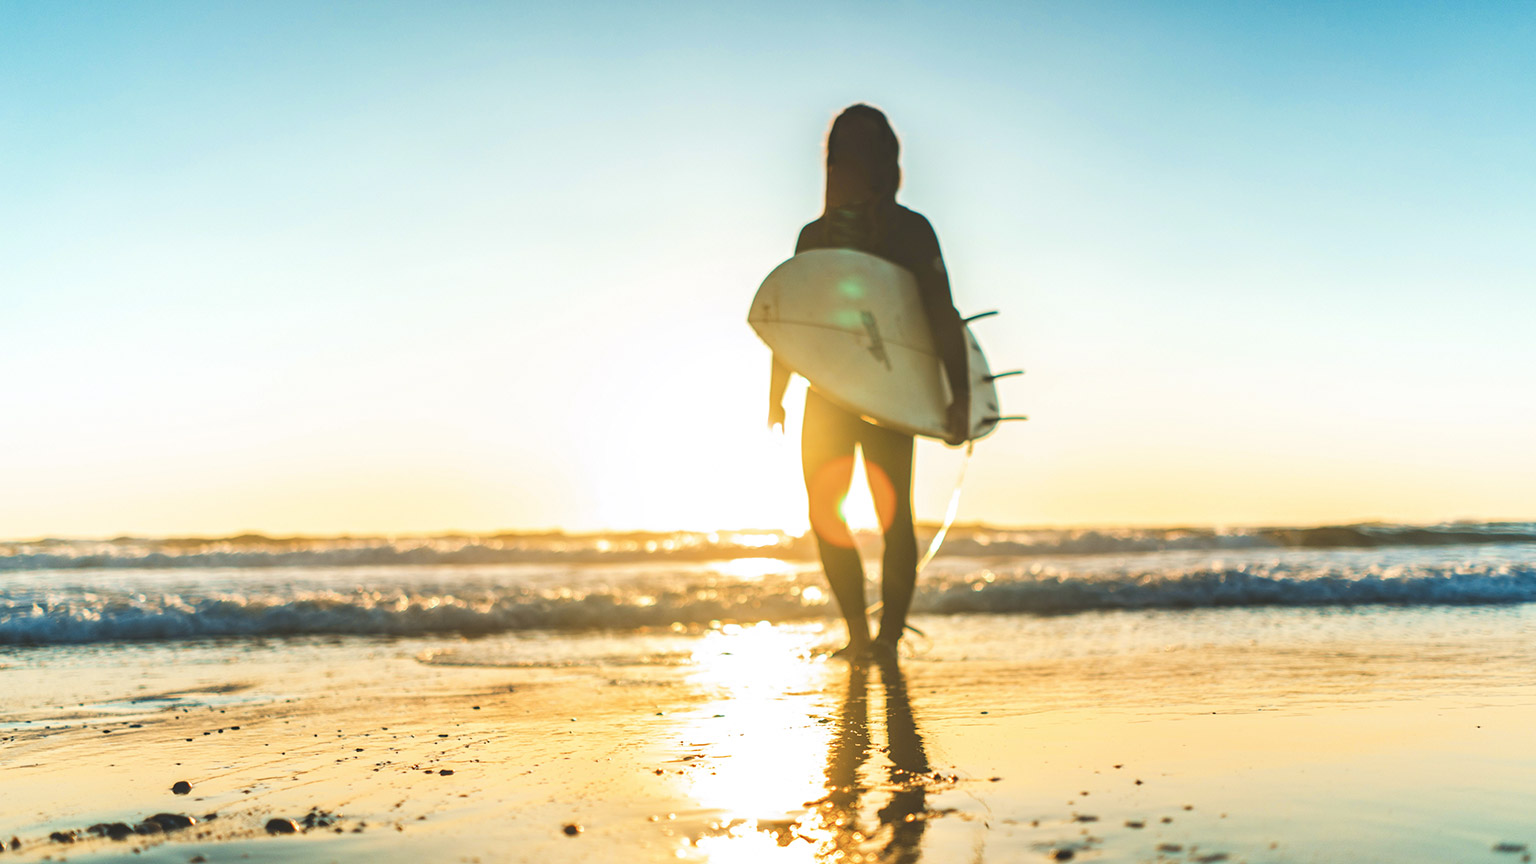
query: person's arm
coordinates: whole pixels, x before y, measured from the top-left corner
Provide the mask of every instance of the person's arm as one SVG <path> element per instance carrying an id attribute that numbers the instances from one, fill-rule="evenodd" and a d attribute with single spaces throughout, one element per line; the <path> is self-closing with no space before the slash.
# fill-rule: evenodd
<path id="1" fill-rule="evenodd" d="M 770 429 L 777 427 L 782 431 L 786 416 L 783 401 L 791 373 L 790 369 L 779 361 L 775 354 L 772 360 L 772 367 L 770 385 L 768 422 Z"/>
<path id="2" fill-rule="evenodd" d="M 969 352 L 964 324 L 953 303 L 948 277 L 936 235 L 927 220 L 918 215 L 914 228 L 914 269 L 935 345 L 942 363 L 952 397 L 946 416 L 946 424 L 949 434 L 945 441 L 953 446 L 963 443 L 970 435 L 971 427 Z"/>
<path id="3" fill-rule="evenodd" d="M 791 375 L 791 370 L 774 355 L 772 361 L 770 382 L 768 422 L 770 428 L 778 427 L 782 430 L 785 420 L 785 410 L 782 403 Z M 805 250 L 808 245 L 812 231 L 812 225 L 807 225 L 802 229 L 796 243 L 795 255 Z"/>

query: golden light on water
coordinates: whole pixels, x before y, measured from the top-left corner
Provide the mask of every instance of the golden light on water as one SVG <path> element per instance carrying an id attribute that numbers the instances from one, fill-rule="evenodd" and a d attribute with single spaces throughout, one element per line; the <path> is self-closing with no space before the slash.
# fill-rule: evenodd
<path id="1" fill-rule="evenodd" d="M 723 574 L 747 581 L 760 581 L 771 576 L 791 576 L 801 569 L 785 561 L 775 558 L 740 558 L 714 564 L 714 569 Z"/>

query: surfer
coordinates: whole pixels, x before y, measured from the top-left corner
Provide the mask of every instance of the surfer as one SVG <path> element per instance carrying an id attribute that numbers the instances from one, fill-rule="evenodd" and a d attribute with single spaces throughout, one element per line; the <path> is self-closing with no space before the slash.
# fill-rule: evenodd
<path id="1" fill-rule="evenodd" d="M 911 501 L 914 437 L 868 422 L 830 402 L 813 387 L 807 392 L 802 431 L 802 466 L 808 493 L 810 516 L 823 568 L 847 626 L 849 643 L 838 655 L 855 657 L 870 651 L 894 657 L 914 594 L 918 558 Z M 966 441 L 970 415 L 970 387 L 964 325 L 955 308 L 936 236 L 928 220 L 894 200 L 900 183 L 899 142 L 884 113 L 860 103 L 841 112 L 827 134 L 824 214 L 801 230 L 794 252 L 825 248 L 850 248 L 877 255 L 914 274 L 953 399 L 946 414 L 947 442 L 955 446 Z M 878 635 L 871 639 L 866 613 L 862 562 L 838 506 L 851 485 L 855 448 L 861 449 L 884 539 L 881 588 L 882 602 Z M 775 358 L 771 376 L 769 424 L 782 427 L 785 417 L 783 399 L 791 371 Z"/>

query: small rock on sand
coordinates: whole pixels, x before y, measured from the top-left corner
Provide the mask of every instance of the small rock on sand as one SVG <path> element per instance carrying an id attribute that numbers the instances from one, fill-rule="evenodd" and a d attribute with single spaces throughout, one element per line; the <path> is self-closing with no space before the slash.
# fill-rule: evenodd
<path id="1" fill-rule="evenodd" d="M 576 823 L 566 823 L 561 830 L 568 836 L 576 836 L 583 832 L 582 826 Z"/>
<path id="2" fill-rule="evenodd" d="M 50 834 L 50 840 L 57 843 L 72 843 L 76 842 L 77 838 L 76 832 L 72 831 L 65 832 L 61 831 L 55 831 Z"/>
<path id="3" fill-rule="evenodd" d="M 177 781 L 171 788 L 172 793 L 178 795 L 184 795 L 189 794 L 192 788 L 191 784 L 186 781 Z"/>
<path id="4" fill-rule="evenodd" d="M 452 769 L 443 769 L 439 771 L 439 776 L 451 776 L 456 772 Z"/>
<path id="5" fill-rule="evenodd" d="M 162 830 L 167 832 L 184 829 L 196 824 L 196 819 L 183 814 L 165 813 L 159 813 L 150 817 L 146 821 L 158 824 Z"/>
<path id="6" fill-rule="evenodd" d="M 1500 842 L 1493 847 L 1493 851 L 1503 853 L 1522 853 L 1528 851 L 1527 844 L 1507 842 Z"/>
<path id="7" fill-rule="evenodd" d="M 1182 845 L 1173 843 L 1164 843 L 1156 846 L 1156 851 L 1163 853 L 1179 853 L 1183 851 Z"/>
<path id="8" fill-rule="evenodd" d="M 91 826 L 87 829 L 88 833 L 99 836 L 105 836 L 115 840 L 122 840 L 134 834 L 132 827 L 122 822 L 114 823 L 100 823 Z"/>
<path id="9" fill-rule="evenodd" d="M 1138 820 L 1128 820 L 1124 823 L 1127 828 L 1138 829 L 1142 829 L 1145 825 L 1144 821 Z"/>
<path id="10" fill-rule="evenodd" d="M 1075 856 L 1075 852 L 1069 848 L 1057 848 L 1051 852 L 1051 859 L 1054 861 L 1063 862 L 1072 860 Z"/>
<path id="11" fill-rule="evenodd" d="M 265 830 L 270 834 L 294 834 L 298 832 L 298 828 L 296 824 L 293 820 L 285 818 L 272 818 L 265 825 Z"/>

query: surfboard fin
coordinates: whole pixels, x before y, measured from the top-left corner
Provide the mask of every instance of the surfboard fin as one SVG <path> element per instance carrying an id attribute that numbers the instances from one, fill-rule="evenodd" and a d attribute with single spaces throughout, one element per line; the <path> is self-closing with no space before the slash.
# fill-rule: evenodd
<path id="1" fill-rule="evenodd" d="M 1014 376 L 1025 374 L 1025 370 L 1012 370 L 1003 372 L 991 374 L 987 375 L 985 380 L 989 382 L 995 381 L 999 379 Z"/>
<path id="2" fill-rule="evenodd" d="M 990 416 L 982 418 L 982 422 L 993 424 L 1001 422 L 1016 421 L 1026 421 L 1030 418 L 1025 415 L 1008 415 L 1004 416 Z"/>
<path id="3" fill-rule="evenodd" d="M 989 310 L 984 312 L 968 317 L 962 319 L 962 323 L 967 324 L 978 320 L 997 315 L 999 314 L 999 310 Z"/>

